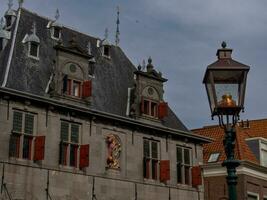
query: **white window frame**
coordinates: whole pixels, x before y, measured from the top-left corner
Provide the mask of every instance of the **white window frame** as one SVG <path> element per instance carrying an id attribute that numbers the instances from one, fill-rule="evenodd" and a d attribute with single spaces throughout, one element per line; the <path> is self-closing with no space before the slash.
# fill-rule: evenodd
<path id="1" fill-rule="evenodd" d="M 59 40 L 61 39 L 61 34 L 62 36 L 61 32 L 61 28 L 58 27 L 56 28 L 59 28 L 59 37 L 58 38 L 54 37 L 55 29 L 54 25 L 51 29 L 51 38 L 58 41 Z"/>
<path id="2" fill-rule="evenodd" d="M 179 180 L 178 179 L 176 180 L 177 184 L 178 184 L 191 185 L 192 183 L 192 175 L 191 171 L 192 167 L 192 148 L 179 145 L 176 145 L 176 178 L 178 178 L 178 172 L 177 168 L 179 161 L 178 163 L 177 156 L 177 150 L 178 148 L 182 149 L 182 161 L 181 166 L 182 170 L 181 177 L 182 175 L 181 179 L 182 179 L 181 183 L 177 181 Z M 184 151 L 184 149 L 188 149 L 189 151 L 189 160 L 190 158 L 189 164 L 185 164 Z M 189 168 L 189 183 L 187 184 L 185 182 L 185 167 L 188 166 Z"/>
<path id="3" fill-rule="evenodd" d="M 25 111 L 14 109 L 13 108 L 12 121 L 12 132 L 11 134 L 19 135 L 20 139 L 19 148 L 19 153 L 18 157 L 15 157 L 11 156 L 11 157 L 20 159 L 29 160 L 33 160 L 34 152 L 34 141 L 36 136 L 37 136 L 36 132 L 37 128 L 37 114 L 35 113 Z M 27 136 L 32 137 L 31 146 L 30 158 L 29 159 L 25 158 L 23 158 L 23 151 L 24 137 Z M 21 132 L 16 132 L 18 131 L 13 130 L 14 122 L 14 117 L 13 119 L 14 113 L 15 112 L 23 113 L 22 114 L 22 123 Z M 25 131 L 25 118 L 26 114 L 29 114 L 33 116 L 33 131 L 32 135 L 30 134 L 26 134 Z"/>
<path id="4" fill-rule="evenodd" d="M 110 56 L 111 52 L 111 47 L 109 45 L 106 45 L 102 46 L 102 56 L 109 59 L 111 58 L 111 54 Z M 105 48 L 108 48 L 109 55 L 106 55 L 105 52 Z"/>
<path id="5" fill-rule="evenodd" d="M 145 157 L 144 146 L 143 149 L 143 156 L 144 160 L 145 158 L 149 159 L 149 177 L 147 178 L 143 177 L 146 179 L 150 179 L 156 181 L 160 179 L 160 149 L 160 141 L 158 140 L 151 139 L 147 138 L 143 138 L 143 146 L 145 141 L 148 141 L 149 145 L 149 157 Z M 152 161 L 156 161 L 155 160 L 157 161 L 157 170 L 156 174 L 157 178 L 155 179 L 153 179 L 152 174 Z M 153 142 L 157 144 L 157 159 L 153 158 L 152 155 L 152 144 Z"/>
<path id="6" fill-rule="evenodd" d="M 259 200 L 259 194 L 254 192 L 247 191 L 247 199 L 249 194 L 250 195 L 253 196 L 257 198 L 257 200 Z"/>
<path id="7" fill-rule="evenodd" d="M 31 55 L 30 51 L 31 53 L 31 43 L 33 42 L 28 42 L 28 57 L 35 59 L 35 60 L 39 60 L 39 54 L 40 48 L 40 44 L 37 43 L 37 56 L 35 56 Z"/>
<path id="8" fill-rule="evenodd" d="M 212 153 L 211 153 L 209 157 L 208 162 L 209 163 L 217 162 L 218 161 L 220 156 L 220 152 L 214 152 Z M 215 156 L 216 159 L 214 159 Z"/>
<path id="9" fill-rule="evenodd" d="M 62 119 L 60 121 L 60 139 L 61 143 L 66 144 L 67 144 L 67 151 L 66 160 L 66 164 L 64 164 L 60 163 L 61 166 L 73 167 L 74 168 L 79 168 L 80 154 L 81 138 L 81 134 L 82 124 L 75 122 L 70 121 Z M 76 166 L 70 166 L 70 148 L 72 144 L 77 145 L 77 161 Z M 71 140 L 71 130 L 72 124 L 78 125 L 79 129 L 78 136 L 78 143 L 73 143 Z M 61 137 L 61 122 L 68 123 L 68 141 L 63 141 L 63 139 Z M 61 146 L 60 148 L 62 148 Z M 61 160 L 60 162 L 62 162 Z"/>

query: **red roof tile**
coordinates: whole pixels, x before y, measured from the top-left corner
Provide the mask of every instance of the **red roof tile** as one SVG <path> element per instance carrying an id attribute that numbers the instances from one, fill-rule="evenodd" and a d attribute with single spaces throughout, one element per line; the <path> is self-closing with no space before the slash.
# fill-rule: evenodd
<path id="1" fill-rule="evenodd" d="M 254 120 L 248 121 L 250 127 L 244 127 L 240 122 L 236 127 L 236 137 L 235 154 L 235 158 L 239 160 L 246 160 L 255 163 L 259 163 L 256 157 L 251 150 L 245 140 L 249 138 L 261 137 L 267 139 L 267 119 L 261 119 L 259 120 Z M 192 130 L 194 133 L 214 139 L 213 143 L 205 144 L 203 146 L 204 162 L 207 163 L 211 153 L 215 153 L 219 152 L 220 154 L 218 161 L 219 163 L 227 158 L 224 152 L 223 140 L 224 138 L 224 130 L 218 126 L 209 126 L 198 129 Z"/>

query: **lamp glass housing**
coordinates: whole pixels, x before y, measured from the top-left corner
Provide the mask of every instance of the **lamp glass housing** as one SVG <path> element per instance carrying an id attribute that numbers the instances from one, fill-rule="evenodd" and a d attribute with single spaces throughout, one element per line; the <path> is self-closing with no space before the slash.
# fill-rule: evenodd
<path id="1" fill-rule="evenodd" d="M 205 76 L 203 81 L 206 87 L 208 97 L 212 116 L 217 115 L 231 115 L 238 114 L 244 107 L 245 85 L 246 85 L 247 69 L 243 69 L 241 68 L 237 69 L 233 69 L 229 67 L 223 69 L 223 68 L 217 69 L 219 68 L 208 68 Z"/>

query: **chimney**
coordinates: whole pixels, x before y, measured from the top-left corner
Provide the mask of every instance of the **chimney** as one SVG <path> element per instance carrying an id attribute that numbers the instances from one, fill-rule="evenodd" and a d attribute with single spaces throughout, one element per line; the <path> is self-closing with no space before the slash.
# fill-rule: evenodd
<path id="1" fill-rule="evenodd" d="M 231 59 L 232 49 L 225 48 L 227 47 L 227 45 L 225 41 L 224 40 L 221 45 L 222 47 L 222 48 L 217 50 L 217 54 L 216 54 L 219 60 L 220 59 Z"/>

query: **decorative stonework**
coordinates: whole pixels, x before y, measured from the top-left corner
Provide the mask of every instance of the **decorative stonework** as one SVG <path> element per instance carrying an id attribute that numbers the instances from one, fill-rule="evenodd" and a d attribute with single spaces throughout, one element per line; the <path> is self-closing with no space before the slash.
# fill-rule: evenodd
<path id="1" fill-rule="evenodd" d="M 108 150 L 107 160 L 107 164 L 108 168 L 115 169 L 119 169 L 120 167 L 120 162 L 121 148 L 121 144 L 120 139 L 115 135 L 111 134 L 106 137 L 107 148 Z"/>

